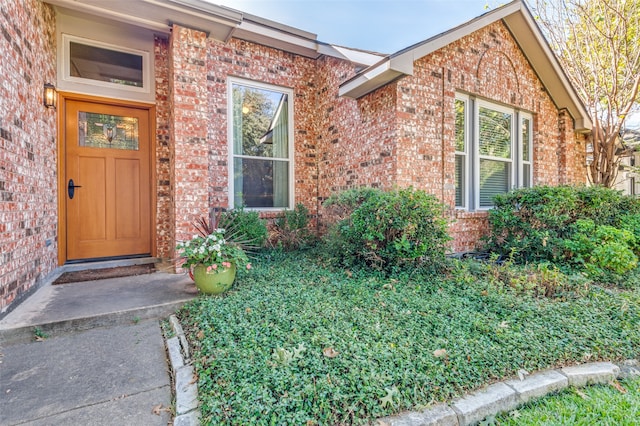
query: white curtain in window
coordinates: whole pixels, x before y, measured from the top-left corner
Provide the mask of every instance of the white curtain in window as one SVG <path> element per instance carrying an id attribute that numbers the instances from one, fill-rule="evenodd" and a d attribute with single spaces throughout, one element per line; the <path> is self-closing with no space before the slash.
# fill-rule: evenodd
<path id="1" fill-rule="evenodd" d="M 242 130 L 243 122 L 243 89 L 238 86 L 234 85 L 232 86 L 233 106 L 233 154 L 238 155 L 243 154 L 243 134 Z M 234 206 L 239 207 L 244 205 L 243 194 L 243 174 L 242 159 L 238 158 L 233 159 L 234 183 Z"/>
<path id="2" fill-rule="evenodd" d="M 288 118 L 288 96 L 283 94 L 276 113 L 277 114 L 273 128 L 273 154 L 275 158 L 288 158 L 289 154 L 288 133 L 289 129 Z M 282 161 L 274 160 L 273 167 L 273 187 L 274 207 L 288 207 L 289 191 L 288 161 Z"/>

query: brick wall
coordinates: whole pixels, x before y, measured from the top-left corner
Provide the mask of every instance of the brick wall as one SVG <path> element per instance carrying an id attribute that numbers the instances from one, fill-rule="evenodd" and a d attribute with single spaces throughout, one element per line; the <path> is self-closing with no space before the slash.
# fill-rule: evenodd
<path id="1" fill-rule="evenodd" d="M 208 133 L 211 179 L 209 188 L 210 204 L 215 207 L 228 207 L 229 196 L 228 191 L 228 116 L 232 112 L 227 110 L 228 92 L 228 77 L 230 76 L 292 89 L 294 93 L 294 132 L 295 200 L 304 204 L 311 212 L 315 212 L 317 179 L 315 143 L 317 110 L 316 91 L 316 61 L 264 46 L 234 39 L 227 43 L 210 40 L 208 47 L 207 83 L 209 107 Z"/>
<path id="2" fill-rule="evenodd" d="M 43 87 L 46 82 L 55 83 L 55 17 L 52 8 L 36 0 L 5 0 L 0 3 L 0 55 L 2 59 L 2 81 L 0 88 L 0 312 L 4 312 L 13 301 L 20 298 L 26 291 L 38 284 L 57 266 L 57 238 L 56 115 L 54 110 L 48 110 L 42 105 Z"/>
<path id="3" fill-rule="evenodd" d="M 558 110 L 507 29 L 501 22 L 497 22 L 455 42 L 415 62 L 413 76 L 403 78 L 397 82 L 398 173 L 397 182 L 400 187 L 411 186 L 425 190 L 441 199 L 450 208 L 451 232 L 454 238 L 453 251 L 472 250 L 487 228 L 486 212 L 473 212 L 455 211 L 455 158 L 454 99 L 456 92 L 468 93 L 494 102 L 531 112 L 534 120 L 533 137 L 534 183 L 553 185 L 564 183 L 584 183 L 584 145 L 573 131 L 573 123 L 566 112 Z"/>
<path id="4" fill-rule="evenodd" d="M 170 165 L 171 145 L 171 134 L 169 100 L 170 81 L 168 55 L 169 46 L 167 39 L 156 37 L 154 44 L 156 105 L 156 184 L 157 188 L 156 223 L 156 237 L 157 257 L 168 259 L 172 257 L 173 226 L 171 220 L 171 212 L 173 208 L 171 194 L 171 183 L 172 179 Z"/>
<path id="5" fill-rule="evenodd" d="M 171 118 L 170 142 L 172 149 L 170 155 L 170 166 L 173 178 L 171 185 L 173 214 L 172 221 L 176 241 L 182 241 L 190 238 L 195 233 L 191 223 L 203 216 L 208 216 L 209 206 L 208 194 L 209 176 L 208 172 L 209 164 L 207 137 L 208 106 L 207 101 L 206 69 L 207 57 L 207 38 L 205 33 L 174 25 L 170 43 L 169 55 L 170 61 L 170 104 Z"/>

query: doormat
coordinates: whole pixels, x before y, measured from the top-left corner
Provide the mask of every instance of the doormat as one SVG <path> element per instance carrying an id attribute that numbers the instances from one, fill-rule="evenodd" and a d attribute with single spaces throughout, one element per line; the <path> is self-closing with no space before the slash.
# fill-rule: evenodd
<path id="1" fill-rule="evenodd" d="M 149 274 L 155 272 L 155 268 L 153 263 L 148 264 L 137 265 L 98 269 L 93 269 L 63 273 L 63 274 L 52 283 L 54 285 L 78 282 L 98 280 L 146 274 Z"/>

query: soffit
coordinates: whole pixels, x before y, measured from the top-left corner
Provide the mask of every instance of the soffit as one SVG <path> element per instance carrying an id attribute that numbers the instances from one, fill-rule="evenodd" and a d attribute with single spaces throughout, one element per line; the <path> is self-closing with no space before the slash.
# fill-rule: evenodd
<path id="1" fill-rule="evenodd" d="M 50 4 L 79 13 L 130 24 L 149 29 L 158 32 L 168 34 L 173 24 L 177 24 L 204 31 L 212 38 L 220 40 L 227 40 L 242 19 L 242 14 L 235 10 L 196 0 L 87 0 L 81 2 L 73 0 L 45 0 Z"/>

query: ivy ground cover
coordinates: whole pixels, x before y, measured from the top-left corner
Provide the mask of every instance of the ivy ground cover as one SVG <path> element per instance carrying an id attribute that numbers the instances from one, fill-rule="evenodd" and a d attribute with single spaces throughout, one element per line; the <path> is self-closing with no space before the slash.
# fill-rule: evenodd
<path id="1" fill-rule="evenodd" d="M 391 278 L 364 271 L 351 271 L 325 267 L 314 253 L 295 252 L 290 254 L 268 253 L 255 262 L 251 272 L 240 274 L 231 291 L 222 296 L 197 298 L 179 313 L 189 338 L 197 372 L 203 424 L 291 424 L 302 425 L 364 424 L 384 416 L 450 399 L 484 384 L 515 375 L 522 369 L 529 371 L 579 362 L 639 357 L 640 340 L 640 288 L 620 290 L 591 286 L 553 298 L 539 298 L 495 285 L 460 263 L 443 275 L 410 271 Z"/>

